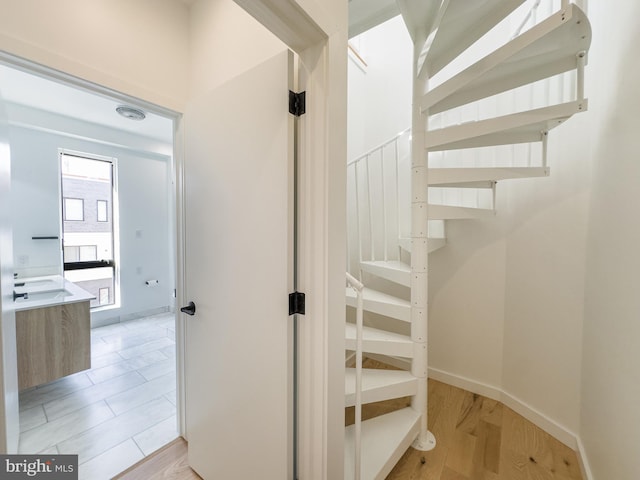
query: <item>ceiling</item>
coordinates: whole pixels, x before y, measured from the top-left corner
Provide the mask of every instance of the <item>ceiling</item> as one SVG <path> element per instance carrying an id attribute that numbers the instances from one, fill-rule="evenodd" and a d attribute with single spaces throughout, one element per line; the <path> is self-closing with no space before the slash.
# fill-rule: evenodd
<path id="1" fill-rule="evenodd" d="M 105 97 L 59 83 L 6 66 L 0 64 L 0 94 L 5 101 L 23 105 L 72 118 L 155 139 L 168 143 L 172 143 L 173 127 L 172 120 L 149 112 L 143 121 L 135 121 L 122 117 L 114 110 L 122 103 Z M 135 104 L 130 105 L 139 109 Z M 181 0 L 187 2 L 191 0 Z"/>

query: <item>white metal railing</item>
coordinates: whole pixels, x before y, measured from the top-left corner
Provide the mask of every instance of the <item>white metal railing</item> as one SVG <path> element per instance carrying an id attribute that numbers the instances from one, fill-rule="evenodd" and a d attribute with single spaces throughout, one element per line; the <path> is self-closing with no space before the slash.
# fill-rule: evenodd
<path id="1" fill-rule="evenodd" d="M 362 373 L 363 349 L 362 345 L 363 327 L 363 284 L 347 272 L 346 277 L 348 285 L 355 290 L 357 297 L 356 320 L 356 347 L 355 352 L 356 356 L 355 377 L 355 412 L 354 435 L 354 480 L 360 480 L 361 474 L 361 426 L 362 420 L 361 416 L 362 412 Z"/>
<path id="2" fill-rule="evenodd" d="M 390 245 L 389 239 L 395 233 L 396 243 L 401 231 L 400 194 L 399 178 L 401 174 L 400 163 L 401 159 L 400 144 L 408 135 L 411 129 L 406 129 L 395 137 L 347 163 L 348 175 L 350 179 L 349 189 L 354 209 L 355 231 L 349 235 L 350 239 L 355 235 L 355 240 L 348 245 L 348 264 L 351 268 L 351 256 L 355 251 L 358 261 L 369 260 L 386 260 L 398 258 L 393 252 L 396 245 Z"/>

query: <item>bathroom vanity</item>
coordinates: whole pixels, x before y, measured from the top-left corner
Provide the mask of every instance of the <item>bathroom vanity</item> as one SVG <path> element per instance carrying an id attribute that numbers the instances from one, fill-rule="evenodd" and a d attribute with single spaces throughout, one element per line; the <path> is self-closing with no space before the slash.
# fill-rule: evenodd
<path id="1" fill-rule="evenodd" d="M 56 275 L 52 276 L 16 280 L 15 294 L 16 326 L 18 366 L 18 381 L 20 390 L 46 383 L 70 374 L 89 369 L 91 364 L 90 315 L 89 305 L 94 296 L 61 277 Z M 27 298 L 21 297 L 26 292 Z"/>

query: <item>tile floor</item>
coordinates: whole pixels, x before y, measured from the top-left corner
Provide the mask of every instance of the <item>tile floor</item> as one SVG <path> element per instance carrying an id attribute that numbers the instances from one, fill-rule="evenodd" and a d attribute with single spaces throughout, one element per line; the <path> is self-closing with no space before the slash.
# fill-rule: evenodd
<path id="1" fill-rule="evenodd" d="M 107 480 L 177 437 L 176 417 L 175 334 L 174 318 L 172 314 L 162 314 L 98 328 L 92 330 L 92 369 L 21 392 L 20 397 L 20 453 L 79 454 L 79 480 Z"/>

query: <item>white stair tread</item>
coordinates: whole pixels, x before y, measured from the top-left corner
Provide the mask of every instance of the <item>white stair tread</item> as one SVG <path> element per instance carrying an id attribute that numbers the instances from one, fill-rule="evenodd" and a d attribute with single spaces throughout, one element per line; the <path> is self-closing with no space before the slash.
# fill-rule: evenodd
<path id="1" fill-rule="evenodd" d="M 447 110 L 577 68 L 577 53 L 588 50 L 591 40 L 591 28 L 586 15 L 576 6 L 572 4 L 567 10 L 558 12 L 430 91 L 421 99 L 421 106 L 432 114 Z"/>
<path id="2" fill-rule="evenodd" d="M 441 205 L 429 204 L 428 215 L 430 220 L 435 220 L 472 219 L 492 217 L 496 214 L 495 210 L 489 209 Z"/>
<path id="3" fill-rule="evenodd" d="M 427 53 L 426 60 L 423 65 L 429 76 L 433 76 L 513 11 L 525 0 L 451 0 L 442 3 L 446 5 L 446 9 L 442 14 L 438 27 L 430 40 L 430 44 Z M 407 4 L 420 4 L 424 2 L 412 0 L 406 0 Z"/>
<path id="4" fill-rule="evenodd" d="M 587 109 L 587 100 L 565 103 L 489 119 L 485 120 L 470 122 L 441 129 L 428 131 L 425 135 L 425 142 L 429 151 L 438 151 L 469 148 L 541 141 L 545 132 L 559 125 L 573 115 Z"/>
<path id="5" fill-rule="evenodd" d="M 376 353 L 384 355 L 397 356 L 407 358 L 413 358 L 413 342 L 409 336 L 408 336 L 364 326 L 363 331 L 363 352 Z M 356 326 L 348 322 L 345 327 L 345 338 L 346 340 L 345 349 L 355 351 L 356 347 Z"/>
<path id="6" fill-rule="evenodd" d="M 364 310 L 400 320 L 410 322 L 410 302 L 406 300 L 381 292 L 365 287 L 363 290 L 363 306 Z M 346 305 L 353 307 L 357 307 L 357 298 L 356 293 L 351 287 L 346 287 Z"/>
<path id="7" fill-rule="evenodd" d="M 415 395 L 417 391 L 417 378 L 407 371 L 399 370 L 367 369 L 362 369 L 362 404 Z M 345 374 L 345 406 L 353 406 L 355 403 L 355 394 L 356 372 L 355 368 L 347 368 Z"/>
<path id="8" fill-rule="evenodd" d="M 362 270 L 393 282 L 409 287 L 410 285 L 410 277 L 411 267 L 406 263 L 399 261 L 362 261 L 361 266 Z"/>
<path id="9" fill-rule="evenodd" d="M 490 186 L 495 182 L 508 179 L 543 177 L 549 176 L 550 172 L 550 167 L 484 167 L 480 168 L 429 168 L 429 186 L 451 187 L 456 186 L 456 187 L 471 186 L 475 188 L 483 188 L 477 185 L 486 185 Z"/>
<path id="10" fill-rule="evenodd" d="M 362 422 L 361 427 L 361 480 L 382 480 L 387 476 L 400 458 L 418 435 L 420 415 L 409 407 Z M 353 426 L 348 426 L 345 432 L 345 480 L 354 479 L 355 455 L 354 445 L 355 441 L 355 430 Z"/>
<path id="11" fill-rule="evenodd" d="M 445 246 L 446 244 L 446 238 L 428 238 L 428 252 L 431 253 Z M 412 238 L 402 237 L 399 240 L 399 244 L 402 249 L 410 253 L 412 252 Z"/>

